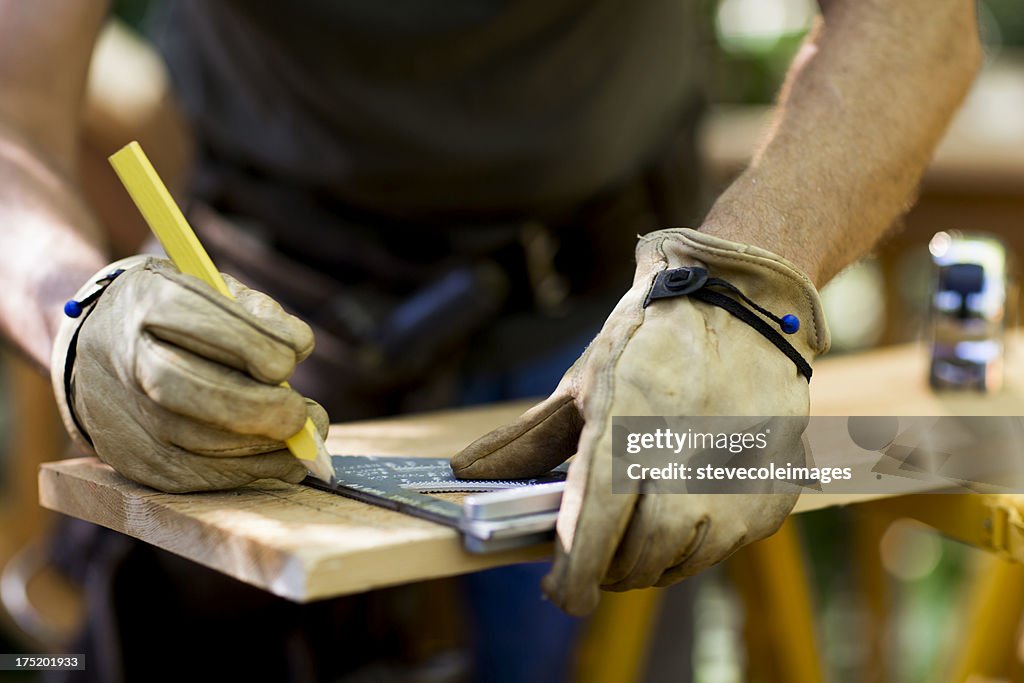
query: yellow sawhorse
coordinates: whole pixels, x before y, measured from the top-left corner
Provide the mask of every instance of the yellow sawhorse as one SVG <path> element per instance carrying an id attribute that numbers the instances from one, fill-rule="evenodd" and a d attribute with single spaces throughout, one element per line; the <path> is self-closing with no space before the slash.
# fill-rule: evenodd
<path id="1" fill-rule="evenodd" d="M 794 683 L 820 683 L 824 680 L 817 643 L 811 596 L 795 521 L 790 517 L 774 536 L 745 547 L 728 560 L 729 574 L 740 594 L 747 616 L 745 630 L 748 658 L 748 673 L 760 680 Z M 657 588 L 621 593 L 606 593 L 590 624 L 580 652 L 575 679 L 581 683 L 625 683 L 642 680 L 654 623 L 658 613 L 660 593 Z"/>
<path id="2" fill-rule="evenodd" d="M 1017 654 L 1024 601 L 1024 495 L 994 494 L 926 494 L 883 499 L 859 505 L 859 510 L 882 520 L 911 519 L 919 521 L 943 534 L 994 554 L 982 563 L 971 578 L 961 630 L 963 637 L 959 649 L 951 653 L 947 680 L 953 683 L 975 680 L 1021 680 L 1023 672 Z"/>
<path id="3" fill-rule="evenodd" d="M 1020 622 L 1024 611 L 1024 495 L 962 494 L 923 494 L 881 499 L 855 505 L 859 513 L 852 540 L 856 553 L 864 555 L 859 572 L 870 627 L 863 637 L 870 639 L 866 675 L 872 681 L 884 681 L 884 635 L 888 596 L 877 552 L 878 539 L 888 524 L 899 519 L 915 519 L 943 534 L 992 553 L 970 579 L 960 647 L 950 655 L 947 681 L 1024 680 L 1017 655 Z M 742 599 L 746 614 L 745 636 L 749 679 L 794 683 L 819 683 L 826 680 L 822 666 L 809 585 L 794 521 L 790 517 L 776 535 L 746 547 L 728 560 L 728 573 Z M 580 656 L 576 680 L 599 683 L 623 683 L 642 680 L 651 633 L 660 602 L 657 589 L 606 594 L 590 628 Z"/>

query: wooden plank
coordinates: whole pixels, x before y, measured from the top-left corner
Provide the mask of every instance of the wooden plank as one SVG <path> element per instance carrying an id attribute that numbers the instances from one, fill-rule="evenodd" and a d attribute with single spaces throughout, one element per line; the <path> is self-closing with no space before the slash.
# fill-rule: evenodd
<path id="1" fill-rule="evenodd" d="M 890 347 L 865 353 L 823 359 L 816 365 L 811 387 L 811 401 L 812 415 L 892 415 L 915 416 L 948 415 L 1020 415 L 1024 405 L 1024 386 L 1015 372 L 1008 370 L 1003 391 L 985 394 L 972 391 L 936 393 L 930 390 L 927 380 L 929 358 L 927 346 L 920 344 L 909 344 Z M 802 496 L 793 513 L 806 512 L 833 506 L 861 503 L 884 497 L 876 494 L 815 494 Z M 1023 335 L 1016 333 L 1007 336 L 1008 358 L 1018 358 Z"/>
<path id="2" fill-rule="evenodd" d="M 448 528 L 304 487 L 265 481 L 233 492 L 181 495 L 162 494 L 129 482 L 92 458 L 46 464 L 40 470 L 40 496 L 43 506 L 120 531 L 290 599 L 304 601 L 470 571 L 542 557 L 551 549 L 544 547 L 483 556 L 463 552 L 456 533 Z M 1022 406 L 1020 382 L 1010 373 L 1007 389 L 997 394 L 932 394 L 926 383 L 927 354 L 921 345 L 911 345 L 820 361 L 811 384 L 813 413 L 821 415 L 859 415 L 1017 414 Z M 332 453 L 449 457 L 477 436 L 516 417 L 531 401 L 332 426 L 328 446 Z M 795 511 L 800 512 L 879 498 L 871 495 L 803 495 Z"/>
<path id="3" fill-rule="evenodd" d="M 546 557 L 551 548 L 543 546 L 492 555 L 475 555 L 463 552 L 458 535 L 449 528 L 304 487 L 278 482 L 261 482 L 236 491 L 185 495 L 164 494 L 128 481 L 92 457 L 45 464 L 39 472 L 40 502 L 44 507 L 120 531 L 269 591 L 301 602 Z M 529 405 L 525 403 L 333 426 L 328 445 L 333 452 L 434 457 L 451 455 L 477 434 L 512 419 Z"/>

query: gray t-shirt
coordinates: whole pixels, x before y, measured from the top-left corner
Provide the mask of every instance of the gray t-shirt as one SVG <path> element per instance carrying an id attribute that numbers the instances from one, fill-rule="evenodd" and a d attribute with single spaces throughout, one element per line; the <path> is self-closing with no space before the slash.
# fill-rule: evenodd
<path id="1" fill-rule="evenodd" d="M 702 70 L 702 27 L 695 0 L 443 0 L 173 0 L 160 6 L 153 31 L 208 157 L 286 184 L 306 187 L 357 208 L 399 218 L 460 212 L 485 212 L 568 206 L 630 177 L 655 156 L 685 122 Z"/>

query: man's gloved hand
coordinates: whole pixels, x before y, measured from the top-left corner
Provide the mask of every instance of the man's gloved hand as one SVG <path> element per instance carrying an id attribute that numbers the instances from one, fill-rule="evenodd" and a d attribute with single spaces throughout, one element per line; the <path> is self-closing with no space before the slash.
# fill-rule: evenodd
<path id="1" fill-rule="evenodd" d="M 265 477 L 297 482 L 305 476 L 305 467 L 285 449 L 283 441 L 300 431 L 308 414 L 325 436 L 329 420 L 321 406 L 280 385 L 313 349 L 313 333 L 304 322 L 286 313 L 275 301 L 224 275 L 236 301 L 229 300 L 198 279 L 179 272 L 168 260 L 137 257 L 115 265 L 125 268 L 81 319 L 66 321 L 54 345 L 53 381 L 67 429 L 82 441 L 90 439 L 98 456 L 126 477 L 169 493 L 234 488 Z M 64 369 L 72 346 L 73 372 L 66 401 Z M 76 344 L 73 331 L 80 325 Z"/>
<path id="2" fill-rule="evenodd" d="M 774 533 L 795 504 L 796 494 L 759 494 L 753 495 L 612 493 L 612 417 L 652 415 L 801 416 L 808 415 L 808 382 L 790 358 L 752 327 L 721 308 L 686 296 L 658 299 L 643 307 L 656 275 L 662 270 L 690 266 L 706 267 L 710 276 L 727 280 L 763 308 L 780 316 L 795 313 L 802 325 L 797 333 L 784 336 L 808 363 L 828 348 L 829 339 L 817 292 L 807 277 L 782 258 L 756 247 L 729 242 L 687 228 L 657 231 L 639 239 L 635 282 L 610 315 L 598 336 L 564 377 L 552 395 L 512 423 L 483 436 L 452 459 L 452 468 L 459 477 L 476 479 L 532 477 L 546 472 L 574 454 L 557 526 L 555 564 L 542 586 L 550 598 L 568 612 L 582 616 L 597 607 L 599 587 L 618 590 L 670 584 L 724 559 L 741 546 Z M 799 434 L 790 434 L 793 452 L 803 454 Z"/>

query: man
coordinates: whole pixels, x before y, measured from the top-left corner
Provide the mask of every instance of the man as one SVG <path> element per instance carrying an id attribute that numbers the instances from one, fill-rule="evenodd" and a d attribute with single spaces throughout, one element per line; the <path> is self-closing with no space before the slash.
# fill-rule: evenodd
<path id="1" fill-rule="evenodd" d="M 497 265 L 520 308 L 559 308 L 563 300 L 543 301 L 564 275 L 572 293 L 600 298 L 587 266 L 629 263 L 627 241 L 641 231 L 634 283 L 548 401 L 457 455 L 453 466 L 463 476 L 506 477 L 540 472 L 575 454 L 558 529 L 558 556 L 543 588 L 553 601 L 575 615 L 593 610 L 600 586 L 618 590 L 670 583 L 721 560 L 741 545 L 772 533 L 794 504 L 791 496 L 748 496 L 739 503 L 713 497 L 610 493 L 611 415 L 708 414 L 806 415 L 809 364 L 829 343 L 814 289 L 870 250 L 908 204 L 933 149 L 970 83 L 980 55 L 973 4 L 962 0 L 831 0 L 791 69 L 770 134 L 751 165 L 719 198 L 696 231 L 651 231 L 680 219 L 654 202 L 631 203 L 639 178 L 671 179 L 673 174 L 650 175 L 683 129 L 692 130 L 694 65 L 684 55 L 687 13 L 678 2 L 523 2 L 468 2 L 446 10 L 307 3 L 177 3 L 165 18 L 162 42 L 201 145 L 196 195 L 212 209 L 200 229 L 227 246 L 257 235 L 251 254 L 269 253 L 334 277 L 330 286 L 343 297 L 320 302 L 347 312 L 314 321 L 333 348 L 335 390 L 311 391 L 352 417 L 370 402 L 387 411 L 422 387 L 453 339 L 442 338 L 424 359 L 388 375 L 389 362 L 366 360 L 367 347 L 386 361 L 413 349 L 408 340 L 387 344 L 397 309 L 455 273 L 474 272 L 468 292 L 487 288 L 479 264 Z M 109 271 L 100 229 L 81 200 L 75 177 L 78 120 L 88 54 L 105 11 L 104 2 L 3 1 L 0 17 L 0 213 L 3 219 L 0 320 L 9 338 L 45 367 L 55 358 L 55 385 L 73 431 L 123 474 L 166 491 L 236 487 L 265 476 L 298 482 L 305 472 L 279 443 L 318 410 L 277 385 L 312 350 L 312 332 L 269 300 L 238 285 L 239 305 L 223 304 L 161 263 L 131 262 L 82 319 L 61 321 L 61 305 L 77 288 Z M 778 319 L 768 332 L 692 296 L 646 299 L 660 272 L 698 266 L 727 281 Z M 487 316 L 502 305 L 485 298 L 479 315 L 458 327 L 466 338 L 501 324 Z M 560 260 L 513 244 L 544 243 L 544 234 L 560 239 Z M 664 202 L 693 191 L 680 181 L 651 194 Z M 586 215 L 588 206 L 597 217 L 623 215 L 621 233 Z M 269 270 L 255 257 L 244 257 L 251 274 Z M 799 318 L 798 331 L 778 326 L 784 314 Z M 224 224 L 247 223 L 241 234 Z"/>

